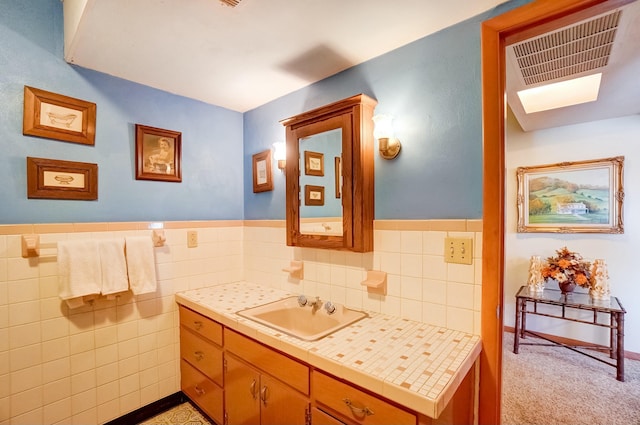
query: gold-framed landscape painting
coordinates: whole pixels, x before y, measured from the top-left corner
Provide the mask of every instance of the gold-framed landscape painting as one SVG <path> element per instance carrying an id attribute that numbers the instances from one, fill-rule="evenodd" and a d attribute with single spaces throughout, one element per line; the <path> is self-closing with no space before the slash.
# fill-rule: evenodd
<path id="1" fill-rule="evenodd" d="M 551 164 L 516 168 L 518 192 L 517 197 L 518 220 L 517 231 L 521 233 L 539 232 L 544 233 L 624 233 L 623 216 L 623 203 L 624 199 L 623 176 L 624 156 L 610 158 Z"/>

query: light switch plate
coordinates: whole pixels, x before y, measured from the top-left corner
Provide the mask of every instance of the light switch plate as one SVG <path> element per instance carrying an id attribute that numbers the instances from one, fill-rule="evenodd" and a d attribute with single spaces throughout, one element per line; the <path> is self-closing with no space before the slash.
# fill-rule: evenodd
<path id="1" fill-rule="evenodd" d="M 194 248 L 198 246 L 198 238 L 197 231 L 188 231 L 187 234 L 187 246 L 190 248 Z"/>
<path id="2" fill-rule="evenodd" d="M 452 263 L 465 264 L 469 265 L 472 264 L 473 256 L 473 238 L 461 238 L 447 237 L 445 240 L 444 252 L 445 262 Z"/>

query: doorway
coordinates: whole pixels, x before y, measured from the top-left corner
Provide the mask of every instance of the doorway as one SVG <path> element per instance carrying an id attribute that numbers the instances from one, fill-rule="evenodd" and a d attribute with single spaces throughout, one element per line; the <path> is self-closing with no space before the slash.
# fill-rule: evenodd
<path id="1" fill-rule="evenodd" d="M 503 307 L 504 288 L 505 158 L 505 117 L 506 113 L 505 86 L 506 77 L 505 60 L 505 46 L 627 4 L 635 0 L 534 0 L 534 1 L 499 16 L 483 22 L 481 31 L 483 114 L 483 234 L 481 331 L 483 347 L 480 359 L 479 412 L 478 423 L 483 424 L 500 424 L 501 418 Z"/>

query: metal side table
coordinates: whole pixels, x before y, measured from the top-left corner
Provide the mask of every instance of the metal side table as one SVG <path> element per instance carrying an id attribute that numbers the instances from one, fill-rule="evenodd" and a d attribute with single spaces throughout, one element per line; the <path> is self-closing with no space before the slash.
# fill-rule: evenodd
<path id="1" fill-rule="evenodd" d="M 594 300 L 586 293 L 572 293 L 565 295 L 558 290 L 546 289 L 542 292 L 530 292 L 527 286 L 522 286 L 516 295 L 516 313 L 514 343 L 514 353 L 518 354 L 520 345 L 532 345 L 561 346 L 617 368 L 616 377 L 618 381 L 624 381 L 624 316 L 626 311 L 617 297 L 612 297 L 608 300 Z M 608 347 L 598 346 L 594 344 L 570 345 L 552 340 L 533 331 L 527 329 L 527 315 L 534 315 L 543 316 L 608 328 L 610 334 Z M 573 310 L 587 310 L 593 313 L 589 319 L 568 317 L 566 313 Z M 612 362 L 586 352 L 588 349 L 608 352 Z M 548 343 L 521 342 L 520 339 L 524 339 L 527 333 L 547 341 Z M 549 309 L 545 312 L 539 311 L 539 305 L 548 305 L 557 307 L 553 312 Z M 608 315 L 608 321 L 602 321 L 602 314 Z"/>

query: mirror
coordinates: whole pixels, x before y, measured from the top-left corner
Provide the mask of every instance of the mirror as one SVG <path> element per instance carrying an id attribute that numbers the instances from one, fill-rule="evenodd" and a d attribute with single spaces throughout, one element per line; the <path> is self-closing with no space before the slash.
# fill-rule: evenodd
<path id="1" fill-rule="evenodd" d="M 286 127 L 287 158 L 286 167 L 286 207 L 287 245 L 292 246 L 337 249 L 365 252 L 373 250 L 374 189 L 373 160 L 373 111 L 377 102 L 365 95 L 361 94 L 281 121 Z"/>
<path id="2" fill-rule="evenodd" d="M 302 192 L 300 207 L 300 234 L 334 235 L 341 236 L 343 232 L 343 213 L 341 193 L 342 178 L 341 172 L 342 138 L 342 129 L 338 128 L 309 136 L 298 141 L 300 156 L 300 187 Z"/>

